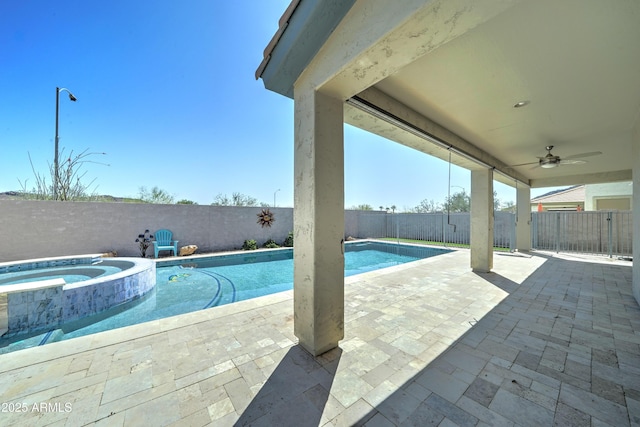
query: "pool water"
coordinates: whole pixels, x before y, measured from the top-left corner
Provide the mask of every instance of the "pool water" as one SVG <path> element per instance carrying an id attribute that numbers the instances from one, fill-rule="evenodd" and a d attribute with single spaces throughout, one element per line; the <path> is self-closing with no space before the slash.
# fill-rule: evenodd
<path id="1" fill-rule="evenodd" d="M 63 278 L 66 283 L 74 283 L 116 273 L 123 270 L 119 267 L 108 265 L 79 265 L 77 266 L 67 266 L 44 268 L 4 273 L 0 273 L 0 285 L 17 284 L 59 278 Z"/>
<path id="2" fill-rule="evenodd" d="M 91 334 L 108 330 L 248 299 L 292 289 L 293 285 L 293 250 L 274 251 L 218 256 L 206 258 L 179 260 L 158 263 L 156 268 L 157 280 L 155 290 L 134 304 L 125 305 L 93 317 L 65 325 L 60 329 L 36 336 L 7 343 L 0 342 L 0 353 Z M 450 250 L 373 242 L 345 244 L 345 277 L 405 263 L 445 253 Z"/>

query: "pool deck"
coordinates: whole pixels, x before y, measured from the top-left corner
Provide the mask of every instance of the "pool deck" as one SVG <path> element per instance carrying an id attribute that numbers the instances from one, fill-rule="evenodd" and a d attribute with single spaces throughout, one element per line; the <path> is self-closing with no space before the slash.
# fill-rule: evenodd
<path id="1" fill-rule="evenodd" d="M 293 332 L 292 291 L 11 353 L 0 356 L 1 425 L 103 426 L 165 425 L 346 426 L 355 425 L 378 426 L 474 425 L 485 426 L 617 426 L 640 425 L 640 308 L 631 294 L 631 263 L 606 259 L 541 253 L 525 254 L 495 254 L 493 273 L 477 274 L 470 271 L 468 250 L 459 251 L 345 279 L 345 338 L 337 348 L 315 359 L 299 347 Z"/>

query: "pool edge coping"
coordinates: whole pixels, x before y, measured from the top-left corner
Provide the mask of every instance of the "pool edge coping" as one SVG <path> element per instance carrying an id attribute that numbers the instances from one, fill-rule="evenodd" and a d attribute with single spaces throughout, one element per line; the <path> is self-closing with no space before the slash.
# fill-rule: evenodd
<path id="1" fill-rule="evenodd" d="M 289 301 L 293 304 L 293 289 L 223 305 L 167 317 L 78 337 L 68 340 L 49 343 L 44 346 L 31 347 L 8 353 L 0 354 L 0 374 L 29 364 L 38 363 L 70 356 L 91 349 L 98 349 L 133 340 L 142 336 L 151 336 L 182 327 L 196 325 L 214 319 L 233 315 L 258 308 L 262 308 Z M 397 265 L 344 277 L 345 286 L 361 280 L 366 280 L 376 276 L 392 274 L 410 268 L 419 268 L 424 264 L 432 263 L 439 257 L 429 257 Z M 38 355 L 42 352 L 42 360 L 31 361 L 25 360 L 21 365 L 10 368 L 6 367 L 7 363 L 4 359 L 25 352 L 34 353 Z M 469 251 L 464 249 L 406 243 L 400 245 L 428 248 L 445 249 L 449 251 L 438 256 L 450 256 L 454 254 Z M 158 261 L 169 261 L 194 259 L 217 256 L 212 254 L 199 254 L 195 256 L 177 257 L 167 257 L 160 259 L 147 259 L 154 262 L 158 266 Z M 256 253 L 256 251 L 239 250 L 216 254 L 218 256 Z M 359 239 L 355 242 L 372 242 L 395 245 L 394 243 L 373 239 Z M 259 252 L 274 252 L 293 248 L 263 248 Z M 52 346 L 54 351 L 61 347 L 59 355 L 51 355 Z M 74 347 L 70 346 L 70 342 L 85 345 Z M 126 339 L 118 335 L 126 330 Z M 149 333 L 148 328 L 158 329 Z M 191 319 L 202 315 L 203 319 Z M 94 346 L 94 341 L 100 343 Z"/>

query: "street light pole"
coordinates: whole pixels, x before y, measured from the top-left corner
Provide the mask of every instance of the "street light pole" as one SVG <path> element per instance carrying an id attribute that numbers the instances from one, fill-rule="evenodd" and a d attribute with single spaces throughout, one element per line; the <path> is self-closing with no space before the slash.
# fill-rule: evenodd
<path id="1" fill-rule="evenodd" d="M 53 199 L 58 201 L 58 193 L 59 171 L 59 135 L 58 131 L 59 125 L 59 95 L 61 91 L 66 91 L 69 95 L 69 99 L 74 102 L 78 100 L 68 89 L 64 88 L 60 88 L 56 87 L 56 104 L 55 127 L 55 138 L 54 143 L 55 147 L 54 158 L 54 171 L 53 194 Z"/>
<path id="2" fill-rule="evenodd" d="M 276 193 L 280 191 L 280 189 L 279 189 L 275 191 L 274 194 L 274 201 L 273 206 L 275 209 L 276 205 Z"/>

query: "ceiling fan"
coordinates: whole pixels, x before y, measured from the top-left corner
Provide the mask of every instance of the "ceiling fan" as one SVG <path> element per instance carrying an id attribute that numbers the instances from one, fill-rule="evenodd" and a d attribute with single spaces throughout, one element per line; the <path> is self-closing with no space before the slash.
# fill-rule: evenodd
<path id="1" fill-rule="evenodd" d="M 538 157 L 538 161 L 515 165 L 511 166 L 513 167 L 537 164 L 535 167 L 552 168 L 562 165 L 581 164 L 586 162 L 579 159 L 602 154 L 602 152 L 597 151 L 577 154 L 561 158 L 551 153 L 551 151 L 554 147 L 553 144 L 545 147 L 547 154 L 542 157 Z"/>

